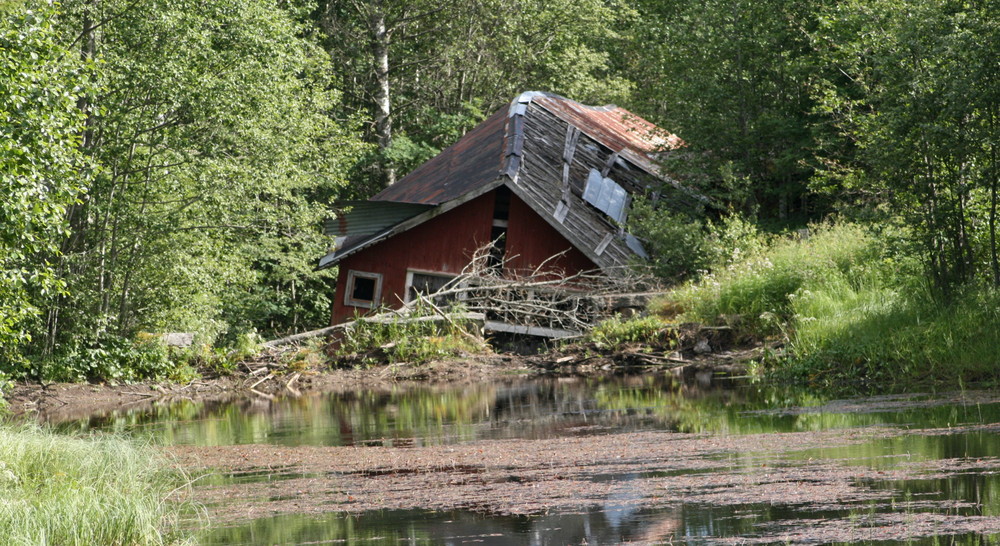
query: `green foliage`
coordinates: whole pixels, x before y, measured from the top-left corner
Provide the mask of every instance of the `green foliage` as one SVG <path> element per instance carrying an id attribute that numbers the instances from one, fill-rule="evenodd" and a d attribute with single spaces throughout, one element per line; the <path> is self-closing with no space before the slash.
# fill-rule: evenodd
<path id="1" fill-rule="evenodd" d="M 256 355 L 261 351 L 264 340 L 260 335 L 255 332 L 246 332 L 238 335 L 233 346 L 231 353 L 234 360 L 242 360 Z"/>
<path id="2" fill-rule="evenodd" d="M 0 428 L 0 542 L 7 544 L 105 544 L 158 545 L 182 543 L 186 538 L 180 529 L 180 515 L 186 506 L 175 500 L 166 502 L 171 493 L 182 484 L 181 477 L 167 470 L 159 455 L 125 440 L 111 437 L 78 439 L 28 428 L 18 429 Z"/>
<path id="3" fill-rule="evenodd" d="M 841 137 L 829 140 L 823 148 L 824 168 L 814 186 L 853 206 L 874 212 L 877 218 L 899 217 L 911 227 L 914 241 L 919 245 L 929 275 L 938 289 L 946 292 L 984 275 L 987 263 L 991 282 L 1000 286 L 1000 265 L 996 233 L 1000 172 L 996 145 L 1000 131 L 1000 95 L 995 84 L 1000 73 L 995 61 L 1000 52 L 1000 18 L 994 2 L 951 3 L 932 0 L 841 1 L 822 11 L 812 40 L 817 44 L 817 60 L 831 70 L 817 71 L 814 83 L 820 113 L 831 116 Z"/>
<path id="4" fill-rule="evenodd" d="M 263 341 L 260 335 L 255 332 L 248 332 L 237 335 L 231 346 L 225 346 L 213 347 L 210 343 L 197 342 L 186 348 L 171 348 L 169 355 L 170 359 L 175 363 L 175 367 L 169 378 L 176 381 L 180 381 L 194 378 L 198 372 L 205 372 L 221 376 L 227 376 L 235 372 L 239 363 L 258 354 L 261 350 Z"/>
<path id="5" fill-rule="evenodd" d="M 801 296 L 818 290 L 854 290 L 888 276 L 896 282 L 887 271 L 899 264 L 898 259 L 891 256 L 884 240 L 880 240 L 859 225 L 844 224 L 828 226 L 814 225 L 808 238 L 800 239 L 798 234 L 778 241 L 765 252 L 754 254 L 712 274 L 701 280 L 676 289 L 670 296 L 675 305 L 685 310 L 684 318 L 709 323 L 721 320 L 736 323 L 749 334 L 760 336 L 772 336 L 786 331 L 795 314 L 794 302 Z"/>
<path id="6" fill-rule="evenodd" d="M 888 230 L 878 234 L 853 224 L 826 226 L 813 226 L 809 238 L 790 237 L 778 241 L 760 254 L 677 289 L 657 304 L 658 308 L 684 312 L 678 319 L 728 323 L 743 334 L 761 337 L 779 336 L 787 345 L 770 363 L 779 375 L 833 390 L 883 391 L 914 388 L 930 383 L 956 384 L 1000 380 L 994 350 L 1000 339 L 998 316 L 1000 293 L 990 286 L 968 285 L 950 300 L 943 300 L 924 276 L 920 262 L 905 247 L 905 235 Z"/>
<path id="7" fill-rule="evenodd" d="M 381 362 L 418 364 L 428 362 L 433 360 L 483 352 L 485 347 L 483 343 L 474 341 L 460 330 L 466 327 L 459 320 L 454 325 L 441 321 L 378 322 L 358 319 L 352 328 L 347 329 L 340 340 L 335 352 L 335 356 L 359 356 L 364 364 L 373 364 Z"/>
<path id="8" fill-rule="evenodd" d="M 655 209 L 648 200 L 639 198 L 634 201 L 628 222 L 629 231 L 641 240 L 650 257 L 641 263 L 641 267 L 650 267 L 654 275 L 669 282 L 676 282 L 694 278 L 701 272 L 723 268 L 731 264 L 759 254 L 767 245 L 768 237 L 760 232 L 755 224 L 738 214 L 728 214 L 716 223 L 704 221 L 688 213 L 680 213 L 664 208 Z"/>
<path id="9" fill-rule="evenodd" d="M 772 243 L 772 236 L 759 230 L 755 223 L 740 214 L 732 213 L 709 225 L 709 229 L 711 240 L 711 261 L 712 269 L 724 268 L 738 262 L 744 261 L 755 256 L 759 256 Z"/>
<path id="10" fill-rule="evenodd" d="M 711 259 L 709 236 L 702 221 L 685 214 L 665 209 L 654 209 L 650 203 L 643 199 L 637 199 L 633 204 L 628 221 L 629 231 L 643 242 L 644 247 L 650 255 L 649 265 L 656 276 L 674 282 L 693 277 L 698 270 L 707 268 Z"/>
<path id="11" fill-rule="evenodd" d="M 809 205 L 801 200 L 812 172 L 812 149 L 823 119 L 811 113 L 814 100 L 807 85 L 810 74 L 818 68 L 812 60 L 812 48 L 805 30 L 815 27 L 815 11 L 825 4 L 837 5 L 823 0 L 710 0 L 702 2 L 663 0 L 644 0 L 637 3 L 641 23 L 633 26 L 629 54 L 616 56 L 620 69 L 642 84 L 630 96 L 632 109 L 682 137 L 691 152 L 667 157 L 666 170 L 699 190 L 723 208 L 733 207 L 740 211 L 788 221 L 805 219 Z"/>
<path id="12" fill-rule="evenodd" d="M 54 27 L 55 7 L 43 2 L 9 4 L 0 11 L 0 178 L 0 362 L 18 359 L 17 346 L 31 340 L 31 320 L 40 313 L 33 297 L 61 292 L 65 283 L 54 274 L 52 261 L 66 232 L 65 212 L 88 183 L 86 168 L 78 147 L 83 118 L 74 105 L 87 86 L 84 67 L 79 58 L 66 49 Z"/>
<path id="13" fill-rule="evenodd" d="M 44 381 L 67 382 L 78 382 L 92 380 L 102 380 L 116 382 L 132 382 L 147 379 L 178 379 L 183 377 L 185 371 L 173 361 L 167 346 L 157 337 L 147 337 L 134 340 L 108 334 L 89 340 L 79 338 L 60 347 L 60 351 L 46 358 L 37 359 L 20 370 L 23 377 L 37 378 Z"/>
<path id="14" fill-rule="evenodd" d="M 107 330 L 125 338 L 140 330 L 197 332 L 210 344 L 220 333 L 232 337 L 242 331 L 284 332 L 311 328 L 327 319 L 331 271 L 315 272 L 314 262 L 331 244 L 319 231 L 327 200 L 345 183 L 342 175 L 362 148 L 352 134 L 352 121 L 336 122 L 328 115 L 337 100 L 324 53 L 300 36 L 299 27 L 273 3 L 260 0 L 226 0 L 207 4 L 185 0 L 111 1 L 68 5 L 62 18 L 73 38 L 88 21 L 101 20 L 100 29 L 80 39 L 96 60 L 100 91 L 84 100 L 90 133 L 83 150 L 103 168 L 91 183 L 86 200 L 71 211 L 73 233 L 59 266 L 70 295 L 40 300 L 49 318 L 47 342 L 34 347 L 39 354 Z"/>
<path id="15" fill-rule="evenodd" d="M 674 340 L 669 334 L 668 325 L 659 318 L 655 316 L 635 317 L 626 319 L 619 316 L 615 316 L 600 323 L 588 332 L 585 339 L 603 348 L 614 348 L 624 344 L 632 344 L 637 343 L 655 345 L 664 345 Z"/>
<path id="16" fill-rule="evenodd" d="M 920 388 L 929 384 L 963 385 L 986 382 L 996 384 L 1000 379 L 996 363 L 996 344 L 1000 342 L 1000 329 L 997 322 L 1000 296 L 993 287 L 968 287 L 950 304 L 935 300 L 929 290 L 908 290 L 883 286 L 872 286 L 862 290 L 841 294 L 819 293 L 806 295 L 796 306 L 798 313 L 786 375 L 831 390 L 881 391 Z"/>
<path id="17" fill-rule="evenodd" d="M 367 112 L 366 140 L 375 143 L 385 136 L 385 128 L 377 125 L 378 99 L 385 84 L 391 113 L 391 138 L 356 170 L 353 187 L 364 198 L 383 186 L 378 167 L 385 158 L 402 176 L 435 151 L 452 144 L 460 135 L 523 91 L 536 90 L 556 92 L 584 102 L 600 104 L 625 101 L 635 84 L 627 73 L 613 70 L 614 60 L 628 39 L 629 28 L 639 22 L 635 11 L 625 3 L 614 0 L 492 0 L 444 3 L 428 0 L 388 0 L 376 3 L 341 0 L 322 0 L 313 15 L 313 23 L 323 32 L 324 44 L 344 85 L 345 99 L 342 110 L 346 113 Z M 374 45 L 383 42 L 388 52 L 388 76 L 381 76 L 373 47 L 353 47 L 357 43 Z M 384 20 L 387 33 L 380 40 L 371 22 L 377 18 Z"/>
<path id="18" fill-rule="evenodd" d="M 10 376 L 4 373 L 0 373 L 0 416 L 3 416 L 7 410 L 7 403 L 4 397 L 14 385 L 14 384 Z"/>

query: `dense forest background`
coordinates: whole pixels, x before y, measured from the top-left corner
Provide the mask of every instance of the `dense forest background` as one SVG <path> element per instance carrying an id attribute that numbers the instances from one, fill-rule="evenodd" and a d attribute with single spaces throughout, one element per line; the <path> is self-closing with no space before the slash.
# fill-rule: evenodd
<path id="1" fill-rule="evenodd" d="M 0 372 L 19 377 L 114 377 L 125 372 L 106 363 L 120 356 L 138 375 L 162 372 L 136 348 L 144 332 L 193 331 L 207 344 L 230 344 L 250 331 L 269 336 L 320 326 L 328 319 L 333 276 L 313 267 L 331 243 L 319 232 L 332 200 L 368 197 L 434 154 L 524 90 L 552 91 L 587 104 L 616 103 L 679 135 L 688 145 L 666 165 L 675 176 L 710 197 L 707 218 L 737 215 L 775 232 L 834 217 L 901 231 L 899 246 L 918 259 L 927 287 L 944 303 L 970 286 L 1000 286 L 997 232 L 1000 119 L 1000 1 L 915 0 L 148 0 L 0 0 Z M 680 230 L 700 230 L 709 225 L 694 217 L 681 221 Z M 676 221 L 651 212 L 654 227 Z"/>

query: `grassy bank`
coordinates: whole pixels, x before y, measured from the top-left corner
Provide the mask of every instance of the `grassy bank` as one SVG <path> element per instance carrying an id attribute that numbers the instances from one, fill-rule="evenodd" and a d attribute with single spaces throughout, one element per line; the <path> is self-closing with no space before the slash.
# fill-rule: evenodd
<path id="1" fill-rule="evenodd" d="M 108 437 L 88 439 L 66 437 L 33 429 L 0 427 L 0 543 L 15 545 L 93 545 L 98 544 L 141 545 L 179 544 L 186 542 L 178 530 L 178 517 L 183 505 L 165 500 L 181 483 L 177 475 L 163 470 L 155 453 L 122 439 Z"/>
<path id="2" fill-rule="evenodd" d="M 784 238 L 764 249 L 705 278 L 672 291 L 652 306 L 655 311 L 681 320 L 730 325 L 744 335 L 786 342 L 767 364 L 774 373 L 825 388 L 862 391 L 891 391 L 931 385 L 954 387 L 976 382 L 991 382 L 1000 377 L 996 347 L 1000 345 L 1000 293 L 991 288 L 969 286 L 945 299 L 928 288 L 918 262 L 908 256 L 902 239 L 890 233 L 877 234 L 855 225 L 815 227 L 808 238 Z"/>

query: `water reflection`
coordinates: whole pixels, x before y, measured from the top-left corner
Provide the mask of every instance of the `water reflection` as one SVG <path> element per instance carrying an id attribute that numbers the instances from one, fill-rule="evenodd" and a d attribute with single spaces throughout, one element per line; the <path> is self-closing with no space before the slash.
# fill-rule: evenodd
<path id="1" fill-rule="evenodd" d="M 804 466 L 815 460 L 874 470 L 862 485 L 878 492 L 874 502 L 853 505 L 833 499 L 810 505 L 747 504 L 720 506 L 687 502 L 653 510 L 643 507 L 642 492 L 624 487 L 583 513 L 519 517 L 493 517 L 470 512 L 437 513 L 397 511 L 319 517 L 295 515 L 259 519 L 238 526 L 216 529 L 202 537 L 207 544 L 275 544 L 324 543 L 383 544 L 413 543 L 556 544 L 662 543 L 715 544 L 730 536 L 730 542 L 766 543 L 790 541 L 802 527 L 823 528 L 826 543 L 848 542 L 938 544 L 994 544 L 996 535 L 972 531 L 976 526 L 944 528 L 947 539 L 925 534 L 892 539 L 890 533 L 906 527 L 905 518 L 927 513 L 944 518 L 998 518 L 985 527 L 993 533 L 1000 528 L 1000 424 L 1000 394 L 966 393 L 943 396 L 920 395 L 832 401 L 805 391 L 756 385 L 692 386 L 668 374 L 627 377 L 515 380 L 448 387 L 415 387 L 343 393 L 315 393 L 296 398 L 181 401 L 144 410 L 116 412 L 60 424 L 71 431 L 107 430 L 147 436 L 162 444 L 222 445 L 260 443 L 287 445 L 419 446 L 512 438 L 533 439 L 650 430 L 732 435 L 859 429 L 865 427 L 891 427 L 892 432 L 864 442 L 821 448 L 797 448 L 763 460 L 759 454 L 735 453 L 720 455 L 719 471 L 773 465 Z M 230 484 L 272 479 L 253 475 L 228 477 Z M 892 479 L 893 470 L 915 468 L 905 479 Z M 647 477 L 625 473 L 607 479 L 626 481 Z M 872 532 L 859 536 L 858 528 Z"/>
<path id="2" fill-rule="evenodd" d="M 517 545 L 618 544 L 629 542 L 667 541 L 683 532 L 683 514 L 678 511 L 643 512 L 632 509 L 596 507 L 584 513 L 525 517 L 494 517 L 468 512 L 383 511 L 354 516 L 331 514 L 324 517 L 289 515 L 257 520 L 250 525 L 213 530 L 202 537 L 203 544 L 271 544 L 275 545 L 340 543 L 381 545 L 412 544 L 453 544 L 472 543 L 488 545 Z"/>
<path id="3" fill-rule="evenodd" d="M 295 398 L 266 399 L 253 397 L 219 401 L 181 401 L 144 410 L 120 411 L 61 424 L 64 430 L 86 431 L 94 429 L 146 434 L 165 444 L 222 445 L 257 443 L 289 445 L 422 445 L 461 442 L 487 438 L 535 438 L 644 429 L 694 431 L 730 428 L 729 421 L 744 407 L 757 407 L 759 394 L 749 390 L 691 388 L 669 375 L 591 379 L 560 379 L 482 383 L 452 387 L 424 387 L 342 393 L 315 393 Z M 791 422 L 802 417 L 762 416 L 758 420 Z"/>
<path id="4" fill-rule="evenodd" d="M 268 399 L 253 397 L 208 401 L 185 400 L 141 410 L 119 411 L 60 424 L 61 429 L 73 431 L 103 430 L 147 435 L 164 444 L 221 445 L 264 443 L 284 445 L 375 445 L 416 446 L 509 438 L 537 439 L 561 436 L 643 430 L 737 434 L 825 430 L 880 425 L 911 427 L 954 427 L 962 424 L 1000 421 L 1000 403 L 991 398 L 971 404 L 912 405 L 927 397 L 918 395 L 888 412 L 881 403 L 835 402 L 804 391 L 753 385 L 704 387 L 689 385 L 669 374 L 623 377 L 557 379 L 480 383 L 451 387 L 402 387 L 391 390 L 309 394 L 295 398 Z M 940 456 L 951 457 L 977 451 L 974 446 L 952 446 Z"/>
<path id="5" fill-rule="evenodd" d="M 323 516 L 287 515 L 258 519 L 246 525 L 215 529 L 199 537 L 203 545 L 224 545 L 362 544 L 369 545 L 430 544 L 461 544 L 555 546 L 574 544 L 681 544 L 694 545 L 737 544 L 842 544 L 975 545 L 1000 543 L 998 536 L 973 532 L 919 534 L 903 539 L 881 539 L 879 514 L 892 513 L 883 509 L 863 508 L 853 513 L 805 513 L 787 508 L 759 505 L 747 507 L 686 506 L 656 510 L 595 507 L 583 513 L 498 517 L 469 512 L 384 511 L 354 515 L 330 514 Z M 827 528 L 825 536 L 796 540 L 797 530 L 810 521 Z M 864 527 L 866 518 L 872 527 L 869 532 Z"/>

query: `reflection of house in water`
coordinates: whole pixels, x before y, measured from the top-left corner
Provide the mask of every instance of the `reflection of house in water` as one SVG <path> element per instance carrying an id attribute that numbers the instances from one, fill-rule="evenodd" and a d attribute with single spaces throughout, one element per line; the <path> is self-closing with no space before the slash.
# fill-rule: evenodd
<path id="1" fill-rule="evenodd" d="M 368 201 L 341 204 L 341 215 L 327 223 L 327 233 L 337 237 L 337 249 L 321 259 L 320 268 L 340 265 L 332 324 L 383 305 L 393 307 L 412 299 L 417 291 L 433 291 L 461 272 L 476 249 L 497 240 L 496 259 L 509 275 L 544 264 L 547 269 L 569 274 L 596 269 L 613 276 L 634 256 L 645 256 L 641 243 L 623 230 L 632 197 L 639 194 L 683 204 L 695 198 L 658 173 L 656 155 L 679 146 L 680 140 L 618 106 L 590 107 L 556 95 L 528 92 L 466 134 L 459 141 Z"/>

